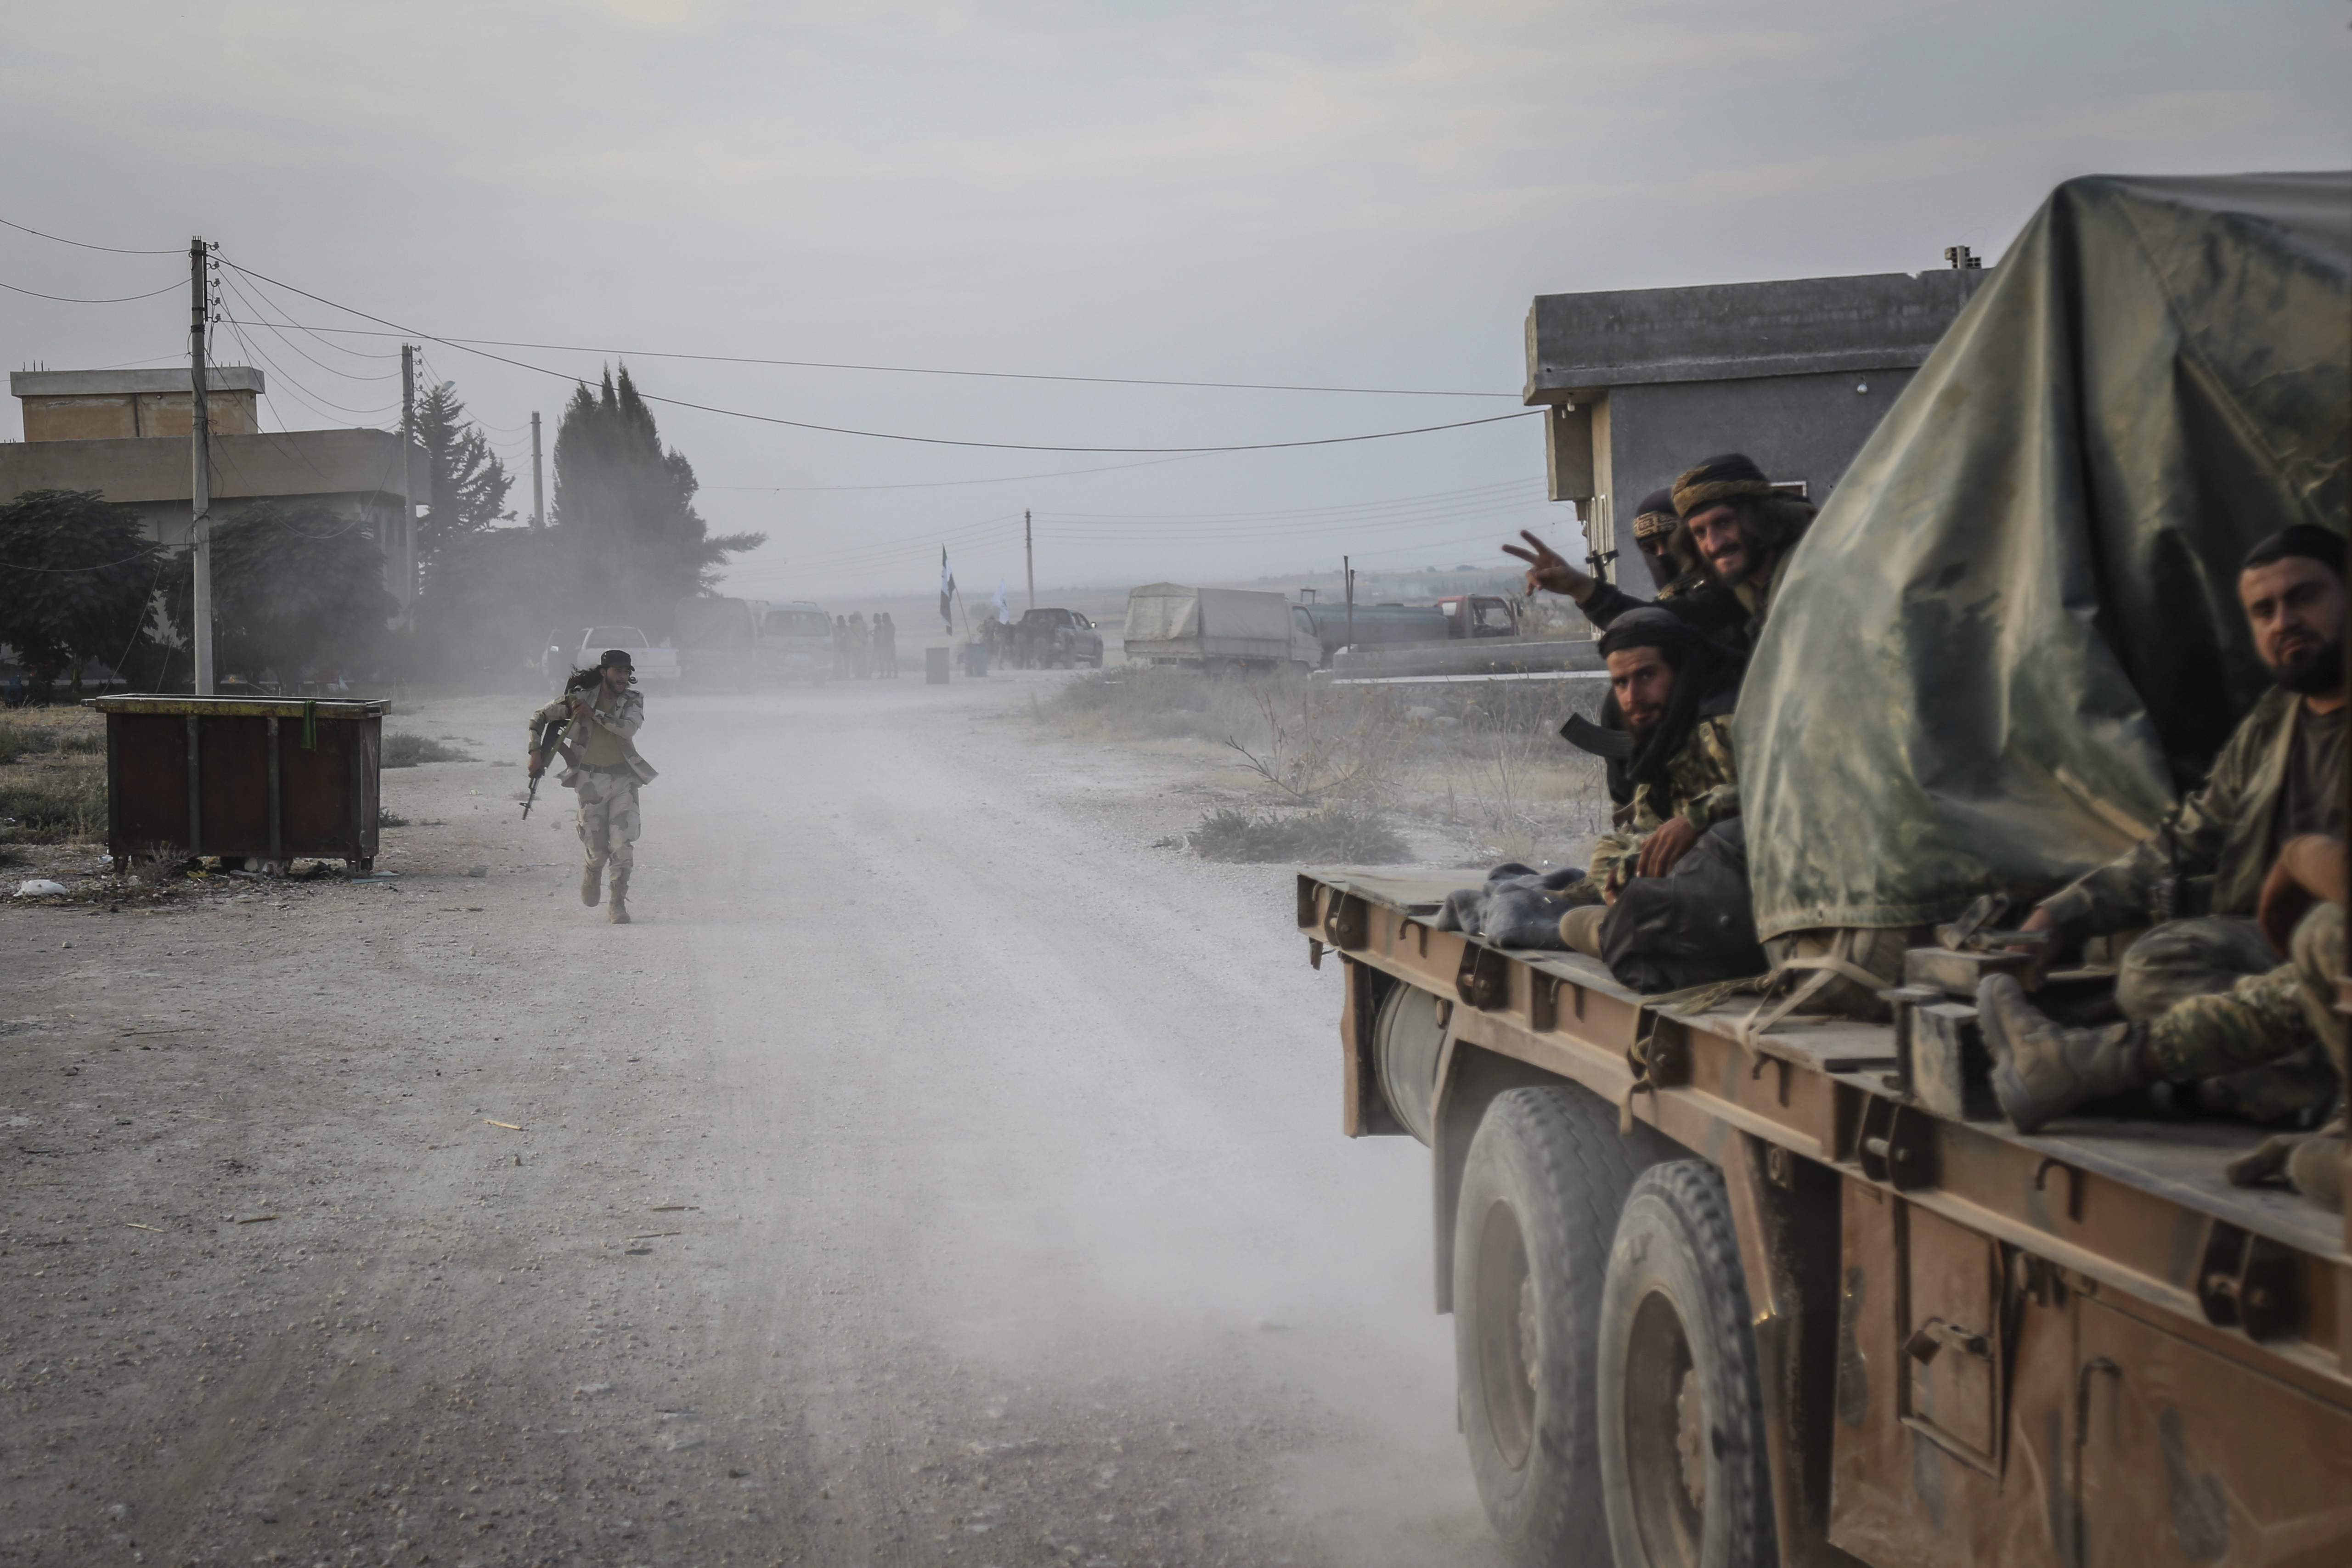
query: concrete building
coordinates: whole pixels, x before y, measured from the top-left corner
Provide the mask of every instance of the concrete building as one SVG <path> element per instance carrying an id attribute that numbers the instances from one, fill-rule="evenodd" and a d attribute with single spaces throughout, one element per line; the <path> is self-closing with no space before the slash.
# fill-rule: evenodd
<path id="1" fill-rule="evenodd" d="M 1620 549 L 1615 526 L 1647 494 L 1706 457 L 1736 450 L 1752 456 L 1777 482 L 1798 486 L 1818 504 L 1826 495 L 1987 273 L 1972 264 L 1938 271 L 1545 296 L 1535 299 L 1527 321 L 1527 405 L 1544 405 L 1550 499 L 1573 502 L 1592 552 L 1605 555 Z"/>
<path id="2" fill-rule="evenodd" d="M 192 527 L 191 376 L 184 370 L 21 372 L 11 374 L 11 391 L 22 405 L 26 439 L 0 446 L 0 499 L 44 489 L 94 490 L 138 513 L 151 536 L 166 544 L 185 544 Z M 409 505 L 398 433 L 370 428 L 278 432 L 259 430 L 256 403 L 265 387 L 260 371 L 243 367 L 219 367 L 207 373 L 212 516 L 221 522 L 255 500 L 316 501 L 368 524 L 385 555 L 385 586 L 405 608 L 413 595 L 413 508 Z"/>

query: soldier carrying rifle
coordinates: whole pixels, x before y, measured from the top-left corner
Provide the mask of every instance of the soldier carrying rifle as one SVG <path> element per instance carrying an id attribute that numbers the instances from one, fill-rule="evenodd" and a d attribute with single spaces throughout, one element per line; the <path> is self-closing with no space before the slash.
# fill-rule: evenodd
<path id="1" fill-rule="evenodd" d="M 587 858 L 580 889 L 583 905 L 596 906 L 606 864 L 612 871 L 608 920 L 613 923 L 631 923 L 625 900 L 641 823 L 637 790 L 656 776 L 656 770 L 638 754 L 632 740 L 644 720 L 644 695 L 634 688 L 634 663 L 625 649 L 605 650 L 595 670 L 575 671 L 562 694 L 531 715 L 528 763 L 533 785 L 557 753 L 568 765 L 558 782 L 578 792 L 578 832 Z"/>

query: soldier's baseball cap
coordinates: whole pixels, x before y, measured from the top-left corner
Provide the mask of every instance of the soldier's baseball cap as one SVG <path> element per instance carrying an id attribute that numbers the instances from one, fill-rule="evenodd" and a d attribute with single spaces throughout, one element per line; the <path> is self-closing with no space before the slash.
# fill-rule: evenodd
<path id="1" fill-rule="evenodd" d="M 634 669 L 633 660 L 627 649 L 606 649 L 600 658 L 598 668 L 620 668 Z"/>

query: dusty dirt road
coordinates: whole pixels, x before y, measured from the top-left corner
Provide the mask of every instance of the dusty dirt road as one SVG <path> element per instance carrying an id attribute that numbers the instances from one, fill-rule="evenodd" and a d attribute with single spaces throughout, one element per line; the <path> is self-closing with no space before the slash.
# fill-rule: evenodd
<path id="1" fill-rule="evenodd" d="M 0 1252 L 0 1563 L 1476 1564 L 1494 1561 L 1454 1432 L 1450 1323 L 1430 1312 L 1426 1157 L 1410 1142 L 1338 1136 L 1337 974 L 1306 967 L 1286 868 L 1213 867 L 1150 846 L 1200 816 L 1171 767 L 1130 752 L 1050 742 L 1020 716 L 1041 676 L 933 688 L 911 680 L 734 698 L 654 696 L 642 746 L 665 776 L 648 791 L 630 928 L 580 907 L 567 792 L 519 823 L 520 702 L 439 703 L 393 726 L 473 739 L 481 760 L 386 773 L 387 805 L 425 824 L 388 835 L 396 885 L 236 883 L 152 913 L 87 903 L 0 910 L 0 1101 L 9 1175 Z"/>

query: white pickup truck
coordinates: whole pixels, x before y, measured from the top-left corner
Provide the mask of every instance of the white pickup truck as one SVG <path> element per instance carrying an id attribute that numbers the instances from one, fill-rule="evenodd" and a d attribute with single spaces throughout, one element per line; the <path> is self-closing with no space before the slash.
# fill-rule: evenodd
<path id="1" fill-rule="evenodd" d="M 640 627 L 622 624 L 551 630 L 541 660 L 542 674 L 551 692 L 561 691 L 572 670 L 596 666 L 604 652 L 618 647 L 629 653 L 639 684 L 677 680 L 682 673 L 677 650 L 653 645 Z"/>

